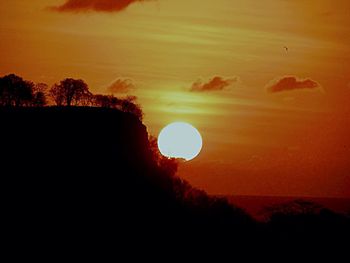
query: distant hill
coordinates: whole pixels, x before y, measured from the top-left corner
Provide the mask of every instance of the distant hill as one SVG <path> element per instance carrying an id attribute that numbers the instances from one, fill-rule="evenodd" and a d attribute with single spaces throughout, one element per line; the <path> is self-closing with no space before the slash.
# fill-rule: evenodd
<path id="1" fill-rule="evenodd" d="M 272 206 L 281 205 L 290 202 L 301 199 L 321 205 L 326 208 L 338 213 L 347 214 L 350 212 L 350 198 L 328 198 L 306 197 L 295 197 L 273 196 L 257 196 L 231 195 L 227 197 L 228 201 L 234 205 L 240 207 L 245 210 L 251 215 L 255 218 L 259 220 L 264 220 L 268 214 L 267 209 Z"/>

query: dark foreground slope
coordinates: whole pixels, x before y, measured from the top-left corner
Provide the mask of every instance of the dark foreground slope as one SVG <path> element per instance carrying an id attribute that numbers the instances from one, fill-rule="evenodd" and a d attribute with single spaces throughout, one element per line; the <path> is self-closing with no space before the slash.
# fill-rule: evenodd
<path id="1" fill-rule="evenodd" d="M 146 127 L 133 115 L 110 109 L 96 108 L 36 108 L 0 109 L 1 132 L 1 175 L 5 188 L 5 199 L 12 230 L 25 238 L 80 243 L 106 242 L 110 240 L 146 244 L 150 242 L 150 236 L 161 243 L 182 239 L 181 243 L 197 244 L 201 242 L 206 244 L 214 240 L 223 240 L 223 236 L 244 242 L 256 226 L 252 219 L 240 210 L 232 207 L 224 199 L 212 199 L 203 193 L 192 188 L 174 175 L 174 168 L 160 165 L 150 147 Z"/>
<path id="2" fill-rule="evenodd" d="M 332 244 L 347 244 L 340 240 L 349 234 L 349 220 L 327 211 L 317 214 L 286 215 L 277 211 L 266 224 L 256 222 L 242 211 L 230 205 L 223 199 L 210 198 L 204 193 L 193 188 L 174 175 L 175 168 L 171 165 L 159 162 L 149 142 L 146 128 L 135 116 L 115 110 L 98 108 L 53 108 L 36 108 L 0 109 L 1 171 L 3 202 L 2 216 L 6 219 L 5 229 L 10 233 L 8 243 L 21 242 L 26 246 L 33 245 L 41 249 L 48 246 L 56 248 L 99 247 L 118 249 L 126 247 L 132 248 L 136 252 L 145 247 L 157 251 L 165 248 L 173 254 L 180 254 L 184 247 L 197 248 L 202 255 L 209 251 L 220 251 L 233 257 L 244 249 L 250 251 L 263 251 L 270 255 L 282 250 L 294 254 L 300 249 L 314 253 L 318 253 Z"/>

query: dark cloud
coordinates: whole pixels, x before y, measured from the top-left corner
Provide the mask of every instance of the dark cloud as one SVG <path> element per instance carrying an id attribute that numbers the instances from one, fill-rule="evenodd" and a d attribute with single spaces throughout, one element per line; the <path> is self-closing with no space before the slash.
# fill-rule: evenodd
<path id="1" fill-rule="evenodd" d="M 217 76 L 205 83 L 202 82 L 202 80 L 198 80 L 194 83 L 192 84 L 191 91 L 196 92 L 219 91 L 223 90 L 232 84 L 238 81 L 238 77 L 231 78 L 227 79 L 222 78 L 222 77 Z"/>
<path id="2" fill-rule="evenodd" d="M 67 1 L 63 4 L 59 6 L 52 7 L 51 9 L 56 11 L 63 12 L 76 12 L 89 11 L 112 12 L 117 12 L 121 11 L 125 9 L 130 5 L 136 2 L 141 2 L 150 1 L 148 0 L 65 0 Z"/>
<path id="3" fill-rule="evenodd" d="M 135 89 L 135 85 L 133 84 L 132 80 L 128 79 L 116 79 L 108 88 L 108 92 L 113 93 L 127 93 Z"/>
<path id="4" fill-rule="evenodd" d="M 320 88 L 320 84 L 317 82 L 311 79 L 300 79 L 294 76 L 285 76 L 272 81 L 267 85 L 267 90 L 272 93 L 286 91 L 292 90 L 307 89 L 311 89 Z"/>

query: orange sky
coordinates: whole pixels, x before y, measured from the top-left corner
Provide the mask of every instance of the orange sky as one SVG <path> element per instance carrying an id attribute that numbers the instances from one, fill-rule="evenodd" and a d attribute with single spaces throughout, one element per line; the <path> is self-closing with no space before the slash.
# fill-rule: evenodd
<path id="1" fill-rule="evenodd" d="M 52 84 L 65 77 L 83 78 L 93 92 L 107 93 L 109 85 L 119 78 L 130 78 L 136 87 L 131 93 L 137 95 L 146 115 L 145 122 L 152 134 L 157 135 L 161 128 L 172 121 L 188 121 L 199 129 L 204 139 L 203 151 L 198 158 L 181 166 L 179 173 L 193 184 L 214 194 L 283 195 L 312 196 L 350 196 L 350 26 L 350 2 L 346 0 L 293 0 L 268 0 L 264 1 L 246 0 L 162 0 L 131 3 L 126 9 L 116 12 L 93 11 L 73 12 L 59 12 L 46 8 L 63 4 L 65 0 L 0 1 L 0 75 L 15 73 L 33 81 Z M 193 84 L 200 79 L 200 86 L 219 90 L 190 91 Z M 215 77 L 221 81 L 223 86 L 207 83 Z"/>

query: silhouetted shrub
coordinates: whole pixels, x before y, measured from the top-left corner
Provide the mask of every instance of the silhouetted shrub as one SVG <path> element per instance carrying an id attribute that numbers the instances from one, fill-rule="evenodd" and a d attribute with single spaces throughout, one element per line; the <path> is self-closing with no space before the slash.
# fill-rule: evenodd
<path id="1" fill-rule="evenodd" d="M 120 100 L 116 97 L 113 95 L 107 95 L 95 94 L 97 95 L 93 95 L 92 105 L 95 106 L 100 107 L 117 109 L 118 108 L 120 104 Z"/>
<path id="2" fill-rule="evenodd" d="M 124 99 L 120 101 L 121 110 L 124 112 L 130 113 L 138 117 L 139 121 L 143 119 L 143 113 L 141 107 L 136 103 L 137 97 L 135 96 L 129 96 Z"/>
<path id="3" fill-rule="evenodd" d="M 137 98 L 136 96 L 128 96 L 125 98 L 118 98 L 113 95 L 105 95 L 97 94 L 92 96 L 92 105 L 98 107 L 100 107 L 116 109 L 120 110 L 124 112 L 130 113 L 134 115 L 140 120 L 142 120 L 143 116 L 144 115 L 140 105 L 139 106 L 136 102 Z"/>

